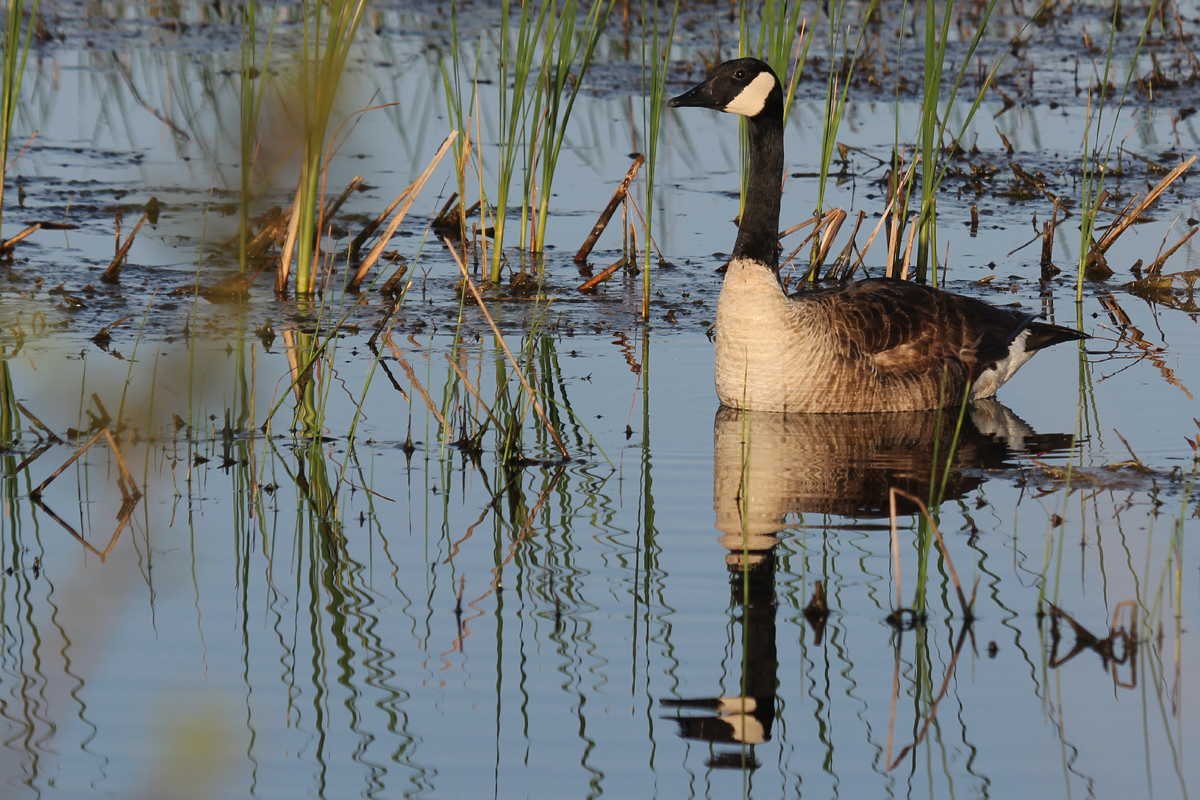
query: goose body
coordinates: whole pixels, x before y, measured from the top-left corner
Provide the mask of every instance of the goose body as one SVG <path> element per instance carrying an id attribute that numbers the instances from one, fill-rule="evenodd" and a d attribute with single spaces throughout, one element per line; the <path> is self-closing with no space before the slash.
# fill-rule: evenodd
<path id="1" fill-rule="evenodd" d="M 960 402 L 967 391 L 971 400 L 989 397 L 1042 347 L 1087 337 L 1075 330 L 1035 321 L 1033 316 L 911 282 L 892 279 L 869 279 L 838 287 L 786 295 L 778 278 L 778 230 L 783 171 L 783 89 L 768 64 L 748 57 L 719 65 L 705 82 L 669 102 L 672 107 L 696 106 L 740 114 L 748 118 L 750 153 L 746 200 L 737 239 L 718 302 L 716 326 L 716 389 L 722 405 L 747 410 L 819 413 L 849 413 L 924 410 Z"/>

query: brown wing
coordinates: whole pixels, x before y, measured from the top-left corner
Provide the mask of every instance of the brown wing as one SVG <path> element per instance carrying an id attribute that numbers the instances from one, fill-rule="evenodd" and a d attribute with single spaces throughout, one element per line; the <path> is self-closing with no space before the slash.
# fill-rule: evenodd
<path id="1" fill-rule="evenodd" d="M 840 289 L 812 293 L 812 299 L 825 305 L 831 322 L 838 330 L 836 340 L 846 348 L 845 357 L 854 360 L 866 358 L 881 376 L 938 371 L 948 366 L 973 378 L 989 365 L 1004 357 L 1013 339 L 1030 324 L 1034 316 L 996 307 L 981 301 L 906 281 L 885 278 L 865 280 Z"/>

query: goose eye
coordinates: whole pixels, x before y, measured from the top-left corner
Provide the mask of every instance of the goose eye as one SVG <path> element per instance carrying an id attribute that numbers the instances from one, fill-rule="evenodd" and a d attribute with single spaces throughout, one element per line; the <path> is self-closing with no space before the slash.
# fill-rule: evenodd
<path id="1" fill-rule="evenodd" d="M 739 69 L 735 73 L 735 78 L 741 80 L 745 78 L 746 74 L 744 70 Z"/>

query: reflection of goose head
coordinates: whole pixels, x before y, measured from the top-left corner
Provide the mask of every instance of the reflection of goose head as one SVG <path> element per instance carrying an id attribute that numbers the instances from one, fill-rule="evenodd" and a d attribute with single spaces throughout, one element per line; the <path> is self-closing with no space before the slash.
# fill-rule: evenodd
<path id="1" fill-rule="evenodd" d="M 935 449 L 941 460 L 950 449 L 958 416 L 952 413 L 922 412 L 840 415 L 814 415 L 740 411 L 723 406 L 716 414 L 714 438 L 714 500 L 721 543 L 732 553 L 767 550 L 777 541 L 776 534 L 786 527 L 785 516 L 791 513 L 832 514 L 863 518 L 886 516 L 888 508 L 888 487 L 897 487 L 921 498 L 929 495 Z M 945 492 L 947 500 L 963 496 L 984 482 L 976 470 L 1009 466 L 1018 452 L 1057 450 L 1071 446 L 1069 435 L 1038 436 L 1006 407 L 990 400 L 973 403 L 961 427 Z"/>
<path id="2" fill-rule="evenodd" d="M 734 617 L 742 635 L 742 674 L 737 683 L 744 694 L 737 696 L 690 699 L 666 698 L 661 700 L 662 706 L 674 710 L 670 717 L 679 724 L 679 734 L 685 738 L 705 741 L 715 745 L 756 745 L 770 740 L 775 715 L 778 662 L 776 647 L 776 612 L 774 555 L 768 550 L 752 554 L 749 563 L 741 563 L 742 553 L 728 555 L 730 599 L 740 610 Z M 738 753 L 715 751 L 708 765 L 712 768 L 755 768 L 758 762 L 738 757 Z"/>

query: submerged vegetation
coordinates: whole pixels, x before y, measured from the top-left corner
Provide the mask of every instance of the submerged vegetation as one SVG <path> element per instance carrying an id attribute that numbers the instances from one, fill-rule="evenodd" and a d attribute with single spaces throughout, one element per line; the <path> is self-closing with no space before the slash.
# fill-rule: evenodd
<path id="1" fill-rule="evenodd" d="M 374 5 L 359 1 L 78 8 L 13 1 L 4 38 L 5 279 L 0 288 L 0 472 L 7 512 L 0 530 L 0 613 L 6 630 L 3 781 L 17 795 L 162 795 L 159 774 L 206 776 L 195 791 L 212 796 L 730 795 L 1051 794 L 1186 794 L 1197 768 L 1186 759 L 1197 593 L 1188 541 L 1200 518 L 1195 399 L 1194 111 L 1200 95 L 1191 6 L 1063 3 L 617 3 L 613 0 Z M 780 274 L 792 292 L 868 275 L 927 281 L 1086 327 L 1094 339 L 1030 366 L 1012 386 L 1013 410 L 988 401 L 927 414 L 779 415 L 718 410 L 711 388 L 711 336 L 721 267 L 734 240 L 739 139 L 663 108 L 666 96 L 737 54 L 760 54 L 783 78 L 788 111 L 787 236 L 806 231 Z M 1055 262 L 1080 265 L 1060 280 Z"/>

